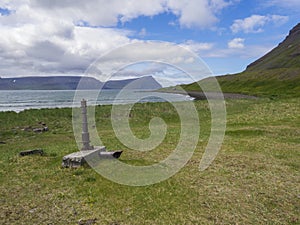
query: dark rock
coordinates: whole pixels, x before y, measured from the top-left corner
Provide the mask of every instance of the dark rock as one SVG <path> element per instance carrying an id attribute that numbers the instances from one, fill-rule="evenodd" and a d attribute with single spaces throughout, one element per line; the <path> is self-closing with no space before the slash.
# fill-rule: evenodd
<path id="1" fill-rule="evenodd" d="M 34 127 L 33 132 L 38 133 L 40 133 L 45 132 L 49 130 L 48 127 L 44 127 L 42 128 L 35 128 Z"/>
<path id="2" fill-rule="evenodd" d="M 39 124 L 45 127 L 46 125 L 47 124 L 41 121 L 37 124 Z"/>
<path id="3" fill-rule="evenodd" d="M 36 154 L 43 155 L 44 153 L 42 149 L 37 149 L 33 150 L 30 150 L 22 151 L 18 154 L 21 156 L 33 155 Z"/>
<path id="4" fill-rule="evenodd" d="M 43 128 L 35 128 L 34 127 L 33 132 L 38 133 L 39 133 L 43 132 Z"/>

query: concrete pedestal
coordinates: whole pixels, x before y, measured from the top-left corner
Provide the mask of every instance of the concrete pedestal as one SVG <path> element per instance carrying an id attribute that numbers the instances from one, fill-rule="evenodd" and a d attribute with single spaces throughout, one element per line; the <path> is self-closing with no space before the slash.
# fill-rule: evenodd
<path id="1" fill-rule="evenodd" d="M 83 165 L 88 161 L 94 164 L 98 163 L 100 159 L 106 159 L 119 158 L 122 152 L 123 151 L 106 151 L 106 150 L 105 146 L 101 146 L 97 147 L 97 145 L 94 149 L 75 152 L 70 154 L 63 157 L 62 163 L 62 167 L 69 168 L 77 168 Z"/>
<path id="2" fill-rule="evenodd" d="M 87 150 L 75 152 L 70 154 L 63 157 L 62 162 L 62 167 L 68 168 L 70 167 L 74 168 L 79 167 L 86 163 L 87 159 L 90 158 L 99 158 L 100 152 L 102 151 L 106 151 L 106 148 L 103 146 L 91 150 Z"/>

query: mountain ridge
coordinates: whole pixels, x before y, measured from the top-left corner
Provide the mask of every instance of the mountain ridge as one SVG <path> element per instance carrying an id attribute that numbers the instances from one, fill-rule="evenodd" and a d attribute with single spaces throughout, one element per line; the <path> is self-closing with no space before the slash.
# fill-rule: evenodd
<path id="1" fill-rule="evenodd" d="M 276 47 L 266 54 L 247 66 L 246 70 L 240 73 L 220 76 L 215 77 L 218 81 L 223 92 L 226 93 L 236 93 L 264 97 L 285 97 L 300 97 L 300 22 L 295 27 L 291 29 L 287 37 Z M 201 91 L 199 85 L 209 85 L 211 78 L 207 78 L 197 82 L 186 85 L 182 85 L 183 88 L 188 91 Z"/>
<path id="2" fill-rule="evenodd" d="M 28 77 L 4 78 L 0 78 L 0 90 L 73 90 L 80 89 L 78 90 L 101 89 L 124 89 L 122 88 L 131 89 L 158 89 L 162 87 L 152 76 L 147 76 L 139 78 L 128 79 L 120 80 L 111 80 L 104 83 L 92 77 L 70 76 L 32 76 Z"/>
<path id="3" fill-rule="evenodd" d="M 246 71 L 260 70 L 280 68 L 289 68 L 300 67 L 300 62 L 299 58 L 300 54 L 300 23 L 299 23 L 291 30 L 290 31 L 288 35 L 277 47 L 273 49 L 265 55 L 260 58 L 252 63 L 248 65 Z"/>

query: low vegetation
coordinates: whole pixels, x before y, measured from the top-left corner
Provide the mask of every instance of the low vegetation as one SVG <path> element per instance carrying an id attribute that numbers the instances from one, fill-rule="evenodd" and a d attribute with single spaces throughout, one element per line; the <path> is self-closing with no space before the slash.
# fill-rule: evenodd
<path id="1" fill-rule="evenodd" d="M 216 77 L 223 92 L 226 93 L 237 93 L 251 95 L 260 97 L 279 98 L 291 98 L 300 96 L 300 68 L 282 68 L 280 69 L 274 69 L 258 71 L 245 71 L 241 73 L 233 75 L 229 75 Z M 201 91 L 199 84 L 210 88 L 210 78 L 208 78 L 203 80 L 198 83 L 194 83 L 187 85 L 182 85 L 183 88 L 188 91 Z"/>
<path id="2" fill-rule="evenodd" d="M 88 166 L 77 169 L 61 169 L 62 156 L 77 150 L 72 129 L 72 109 L 53 109 L 27 110 L 20 113 L 8 112 L 0 112 L 0 177 L 1 181 L 0 192 L 0 224 L 156 224 L 300 224 L 300 178 L 299 174 L 300 166 L 300 133 L 299 98 L 291 98 L 284 100 L 274 99 L 242 100 L 227 100 L 227 127 L 225 139 L 221 150 L 213 164 L 204 173 L 198 170 L 201 157 L 207 142 L 210 130 L 210 114 L 207 103 L 203 101 L 195 102 L 201 123 L 201 132 L 197 148 L 192 158 L 182 170 L 170 179 L 154 185 L 142 187 L 131 187 L 114 183 L 104 178 Z M 135 105 L 131 113 L 130 122 L 134 134 L 142 139 L 149 135 L 148 124 L 152 117 L 157 116 L 163 118 L 168 125 L 168 133 L 163 143 L 150 153 L 141 153 L 128 149 L 120 143 L 114 135 L 110 121 L 111 106 L 96 106 L 96 126 L 105 145 L 111 150 L 120 149 L 124 150 L 120 160 L 133 165 L 147 165 L 152 164 L 166 157 L 174 148 L 180 134 L 180 121 L 173 107 L 168 103 L 147 103 Z M 43 148 L 45 155 L 18 156 L 21 150 Z M 44 122 L 49 128 L 49 132 L 35 133 L 25 127 L 37 127 Z"/>

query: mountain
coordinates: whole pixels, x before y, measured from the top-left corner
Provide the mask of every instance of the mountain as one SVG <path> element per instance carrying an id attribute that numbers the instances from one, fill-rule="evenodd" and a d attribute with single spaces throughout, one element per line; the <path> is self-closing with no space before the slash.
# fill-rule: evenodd
<path id="1" fill-rule="evenodd" d="M 80 89 L 95 89 L 100 88 L 104 85 L 99 81 L 90 77 L 68 76 L 54 76 L 52 77 L 31 77 L 9 78 L 0 78 L 0 90 L 75 90 L 81 78 L 83 83 L 85 84 L 80 86 L 85 87 Z"/>
<path id="2" fill-rule="evenodd" d="M 69 76 L 50 76 L 48 77 L 31 77 L 9 78 L 0 78 L 0 90 L 76 90 L 79 83 L 80 82 L 78 89 L 101 89 L 99 88 L 108 89 L 121 89 L 125 87 L 128 89 L 158 89 L 162 86 L 151 76 L 143 77 L 134 79 L 120 80 L 113 80 L 103 83 L 96 79 L 91 77 Z"/>
<path id="3" fill-rule="evenodd" d="M 113 80 L 107 81 L 104 85 L 104 89 L 121 89 L 125 87 L 127 89 L 151 89 L 153 90 L 158 89 L 162 87 L 152 76 L 147 76 L 136 79 L 118 80 Z"/>
<path id="4" fill-rule="evenodd" d="M 275 48 L 264 56 L 249 65 L 248 66 L 246 70 L 249 71 L 266 70 L 270 69 L 283 68 L 300 68 L 300 57 L 299 59 L 300 53 L 300 23 L 294 27 L 289 33 L 289 34 L 283 42 L 282 42 Z"/>
<path id="5" fill-rule="evenodd" d="M 268 53 L 254 62 L 247 66 L 246 70 L 240 73 L 236 74 L 220 76 L 216 77 L 224 93 L 238 93 L 258 96 L 275 97 L 300 97 L 300 22 L 291 30 L 285 40 Z M 183 88 L 189 91 L 199 91 L 199 86 L 196 82 L 188 85 L 183 85 Z M 212 78 L 208 78 L 199 82 L 204 83 L 209 85 L 209 80 Z"/>

